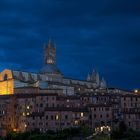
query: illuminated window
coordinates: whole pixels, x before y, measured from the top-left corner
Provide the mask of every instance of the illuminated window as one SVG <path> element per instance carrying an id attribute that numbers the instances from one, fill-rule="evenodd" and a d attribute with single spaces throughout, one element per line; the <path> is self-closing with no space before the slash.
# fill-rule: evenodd
<path id="1" fill-rule="evenodd" d="M 78 125 L 78 120 L 75 120 L 74 123 L 76 125 Z"/>
<path id="2" fill-rule="evenodd" d="M 27 113 L 27 116 L 30 115 L 28 111 Z"/>
<path id="3" fill-rule="evenodd" d="M 27 106 L 27 110 L 28 109 L 31 107 Z"/>
<path id="4" fill-rule="evenodd" d="M 22 114 L 24 116 L 26 116 L 24 111 Z"/>
<path id="5" fill-rule="evenodd" d="M 15 128 L 12 130 L 15 132 L 18 130 Z"/>
<path id="6" fill-rule="evenodd" d="M 27 126 L 25 123 L 24 127 L 26 128 Z"/>
<path id="7" fill-rule="evenodd" d="M 82 113 L 81 111 L 81 117 L 85 116 L 84 115 L 83 111 Z"/>
<path id="8" fill-rule="evenodd" d="M 135 88 L 134 93 L 138 93 L 138 90 L 136 89 Z"/>
<path id="9" fill-rule="evenodd" d="M 53 62 L 53 60 L 52 59 L 48 59 L 47 62 L 47 63 L 52 64 Z"/>
<path id="10" fill-rule="evenodd" d="M 58 114 L 57 116 L 56 114 L 56 120 L 60 119 L 59 118 Z"/>

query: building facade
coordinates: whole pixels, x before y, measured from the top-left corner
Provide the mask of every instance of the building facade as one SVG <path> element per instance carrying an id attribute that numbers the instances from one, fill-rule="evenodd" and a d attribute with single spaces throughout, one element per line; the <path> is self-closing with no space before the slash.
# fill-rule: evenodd
<path id="1" fill-rule="evenodd" d="M 131 92 L 113 88 L 108 88 L 105 80 L 100 76 L 98 72 L 94 71 L 90 74 L 88 74 L 87 80 L 79 80 L 66 78 L 61 72 L 58 68 L 56 62 L 56 48 L 54 44 L 50 41 L 44 48 L 44 65 L 41 70 L 37 73 L 27 72 L 7 69 L 3 70 L 0 74 L 0 127 L 1 133 L 6 133 L 10 131 L 24 132 L 33 130 L 38 129 L 43 132 L 50 130 L 54 130 L 54 131 L 67 128 L 78 127 L 86 127 L 96 132 L 105 130 L 106 128 L 108 132 L 117 127 L 120 121 L 124 121 L 126 125 L 130 128 L 136 129 L 140 129 L 140 112 L 139 108 L 140 104 L 140 98 L 139 94 L 135 95 Z"/>

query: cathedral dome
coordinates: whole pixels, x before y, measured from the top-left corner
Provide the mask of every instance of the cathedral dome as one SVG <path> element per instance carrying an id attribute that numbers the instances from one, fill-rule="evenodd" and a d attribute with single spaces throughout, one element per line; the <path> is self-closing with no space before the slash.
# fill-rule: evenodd
<path id="1" fill-rule="evenodd" d="M 54 64 L 45 64 L 44 66 L 40 71 L 40 73 L 45 74 L 45 73 L 52 74 L 60 74 L 60 72 L 56 65 Z"/>

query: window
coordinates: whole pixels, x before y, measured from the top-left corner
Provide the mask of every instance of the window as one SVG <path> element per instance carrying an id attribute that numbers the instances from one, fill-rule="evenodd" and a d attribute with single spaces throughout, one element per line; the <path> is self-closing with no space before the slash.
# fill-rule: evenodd
<path id="1" fill-rule="evenodd" d="M 65 119 L 68 119 L 68 115 L 65 115 Z"/>
<path id="2" fill-rule="evenodd" d="M 4 76 L 4 80 L 7 80 L 8 79 L 8 75 L 6 73 Z"/>
<path id="3" fill-rule="evenodd" d="M 41 102 L 40 107 L 43 107 L 43 104 Z"/>
<path id="4" fill-rule="evenodd" d="M 92 119 L 92 115 L 90 113 L 89 117 L 90 121 Z"/>
<path id="5" fill-rule="evenodd" d="M 27 109 L 31 108 L 29 107 L 31 106 L 27 106 Z"/>
<path id="6" fill-rule="evenodd" d="M 48 120 L 48 114 L 46 117 L 46 120 Z"/>
<path id="7" fill-rule="evenodd" d="M 83 111 L 82 113 L 81 111 L 81 117 L 85 116 L 84 115 Z"/>
<path id="8" fill-rule="evenodd" d="M 96 108 L 94 108 L 94 111 L 96 111 Z"/>
<path id="9" fill-rule="evenodd" d="M 102 115 L 100 115 L 100 118 L 102 118 Z"/>
<path id="10" fill-rule="evenodd" d="M 78 120 L 76 120 L 74 121 L 75 125 L 78 125 Z"/>
<path id="11" fill-rule="evenodd" d="M 22 115 L 25 116 L 26 116 L 25 112 L 23 112 Z"/>
<path id="12" fill-rule="evenodd" d="M 59 116 L 57 114 L 55 118 L 56 118 L 57 121 L 59 118 Z"/>
<path id="13" fill-rule="evenodd" d="M 96 118 L 96 114 L 94 114 L 94 118 Z"/>
<path id="14" fill-rule="evenodd" d="M 31 115 L 29 114 L 31 113 L 27 112 L 27 116 Z"/>
<path id="15" fill-rule="evenodd" d="M 51 120 L 53 120 L 53 115 L 51 115 Z"/>
<path id="16" fill-rule="evenodd" d="M 106 117 L 109 118 L 109 114 L 106 114 Z"/>
<path id="17" fill-rule="evenodd" d="M 109 111 L 109 108 L 107 107 L 104 109 L 107 111 Z"/>
<path id="18" fill-rule="evenodd" d="M 124 103 L 124 108 L 126 105 L 126 103 Z"/>

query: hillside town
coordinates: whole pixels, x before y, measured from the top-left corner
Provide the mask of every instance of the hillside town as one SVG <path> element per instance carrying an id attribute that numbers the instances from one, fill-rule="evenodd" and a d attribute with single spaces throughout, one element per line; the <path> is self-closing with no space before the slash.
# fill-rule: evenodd
<path id="1" fill-rule="evenodd" d="M 132 91 L 128 91 L 116 88 L 108 87 L 107 83 L 104 78 L 102 78 L 98 72 L 94 70 L 89 74 L 87 74 L 87 79 L 83 80 L 73 79 L 68 78 L 63 75 L 59 69 L 56 63 L 56 47 L 52 41 L 49 41 L 44 47 L 44 64 L 41 70 L 37 73 L 28 72 L 8 69 L 4 69 L 0 74 L 0 135 L 5 135 L 12 131 L 17 132 L 24 132 L 31 131 L 37 129 L 41 132 L 44 133 L 49 130 L 57 131 L 69 128 L 76 128 L 83 127 L 89 129 L 95 133 L 102 132 L 110 132 L 118 127 L 120 122 L 124 122 L 128 128 L 135 130 L 140 130 L 140 95 L 138 90 Z"/>

